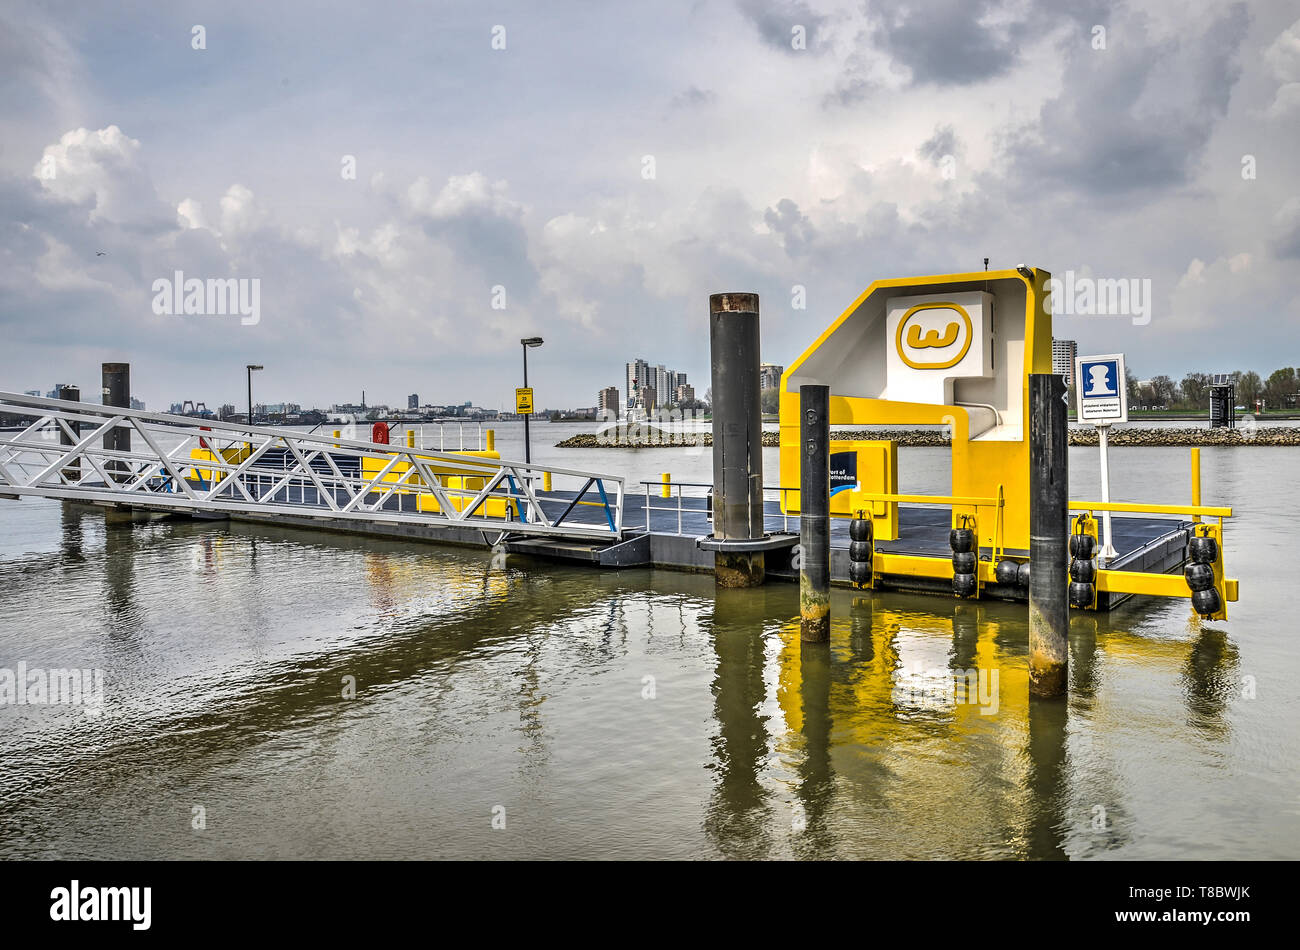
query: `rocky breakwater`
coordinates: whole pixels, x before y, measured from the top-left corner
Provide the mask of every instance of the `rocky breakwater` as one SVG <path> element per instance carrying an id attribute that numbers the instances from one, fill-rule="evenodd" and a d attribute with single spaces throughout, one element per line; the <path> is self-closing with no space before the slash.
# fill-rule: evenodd
<path id="1" fill-rule="evenodd" d="M 1187 446 L 1300 446 L 1300 427 L 1273 427 L 1243 426 L 1236 429 L 1168 428 L 1145 428 L 1117 427 L 1110 432 L 1109 443 L 1113 447 L 1133 446 L 1152 447 Z M 625 436 L 578 434 L 556 444 L 562 448 L 664 448 L 713 445 L 711 432 L 662 433 L 652 432 Z M 944 430 L 833 430 L 832 439 L 836 441 L 892 439 L 902 446 L 942 447 L 950 444 L 950 438 Z M 1094 446 L 1098 444 L 1098 433 L 1094 427 L 1070 428 L 1069 444 L 1079 446 Z M 763 446 L 779 447 L 779 432 L 767 431 L 763 433 Z"/>
<path id="2" fill-rule="evenodd" d="M 556 444 L 558 448 L 645 448 L 695 446 L 712 446 L 712 432 L 653 432 L 648 433 L 620 435 L 578 434 Z M 943 430 L 833 430 L 831 434 L 833 440 L 858 440 L 895 439 L 900 445 L 919 446 L 946 446 L 950 440 Z M 762 443 L 765 447 L 779 447 L 779 432 L 764 431 Z"/>
<path id="3" fill-rule="evenodd" d="M 1300 428 L 1245 425 L 1234 429 L 1222 428 L 1209 429 L 1199 428 L 1135 428 L 1125 426 L 1111 429 L 1108 439 L 1110 447 L 1123 446 L 1164 447 L 1171 446 L 1300 446 Z M 1099 444 L 1098 429 L 1091 427 L 1070 430 L 1070 445 L 1090 446 Z"/>

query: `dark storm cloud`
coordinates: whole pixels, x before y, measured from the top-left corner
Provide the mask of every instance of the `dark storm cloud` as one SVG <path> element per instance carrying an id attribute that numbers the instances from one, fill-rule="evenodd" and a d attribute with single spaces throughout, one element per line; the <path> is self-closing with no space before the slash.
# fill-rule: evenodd
<path id="1" fill-rule="evenodd" d="M 529 237 L 520 222 L 503 218 L 481 209 L 471 209 L 452 217 L 427 219 L 420 226 L 430 239 L 452 250 L 464 268 L 482 275 L 484 282 L 483 299 L 487 301 L 491 286 L 501 284 L 512 294 L 531 295 L 536 289 L 539 277 L 529 260 Z"/>
<path id="2" fill-rule="evenodd" d="M 1279 217 L 1279 226 L 1277 235 L 1273 242 L 1273 250 L 1277 257 L 1286 260 L 1300 259 L 1300 200 L 1294 200 L 1283 209 Z"/>
<path id="3" fill-rule="evenodd" d="M 816 232 L 810 220 L 800 212 L 798 205 L 790 199 L 784 198 L 777 203 L 776 209 L 768 207 L 764 214 L 764 221 L 771 230 L 780 236 L 782 245 L 789 256 L 794 257 L 807 253 L 816 237 Z"/>
<path id="4" fill-rule="evenodd" d="M 58 34 L 45 28 L 43 12 L 0 10 L 0 97 L 10 118 L 17 114 L 30 116 L 67 106 L 58 99 L 66 92 L 70 77 L 69 52 Z"/>
<path id="5" fill-rule="evenodd" d="M 792 46 L 793 27 L 801 26 L 805 29 L 806 47 L 808 51 L 817 51 L 819 34 L 827 20 L 825 16 L 815 13 L 803 0 L 740 0 L 737 6 L 756 28 L 761 39 L 770 46 L 787 53 L 805 52 Z"/>
<path id="6" fill-rule="evenodd" d="M 1022 43 L 1029 31 L 1029 16 L 1012 18 L 1012 7 L 987 0 L 937 0 L 933 2 L 891 0 L 868 5 L 868 14 L 875 23 L 872 38 L 878 47 L 910 70 L 913 84 L 961 85 L 993 78 L 1006 72 L 1017 63 Z"/>
<path id="7" fill-rule="evenodd" d="M 49 200 L 36 178 L 18 178 L 0 175 L 0 249 L 9 254 L 25 254 L 37 252 L 44 244 L 44 232 L 48 226 L 71 227 L 74 222 L 85 222 L 94 207 L 94 195 L 88 196 L 79 202 L 57 202 Z"/>
<path id="8" fill-rule="evenodd" d="M 1036 124 L 1011 137 L 1007 151 L 1014 178 L 1026 183 L 1055 185 L 1102 197 L 1140 193 L 1148 201 L 1161 191 L 1186 183 L 1225 109 L 1240 69 L 1236 56 L 1250 20 L 1245 5 L 1234 5 L 1190 38 L 1158 41 L 1151 38 L 1144 20 L 1140 16 L 1110 27 L 1106 49 L 1093 49 L 1085 36 L 1069 51 L 1060 96 L 1044 104 Z"/>
<path id="9" fill-rule="evenodd" d="M 93 198 L 74 203 L 51 201 L 34 181 L 0 178 L 0 256 L 6 263 L 0 271 L 0 328 L 7 346 L 21 341 L 52 345 L 109 341 L 122 332 L 117 302 L 105 300 L 105 287 L 140 287 L 141 262 L 135 240 L 110 223 L 87 224 L 87 214 L 93 207 Z M 53 254 L 66 273 L 51 273 L 52 268 L 42 268 L 42 261 Z"/>
<path id="10" fill-rule="evenodd" d="M 921 156 L 928 159 L 934 164 L 938 164 L 945 156 L 950 155 L 956 156 L 960 150 L 960 145 L 952 124 L 936 127 L 934 135 L 923 143 L 918 150 Z"/>
<path id="11" fill-rule="evenodd" d="M 716 94 L 709 90 L 703 90 L 693 85 L 674 96 L 670 103 L 671 107 L 685 109 L 710 105 L 716 101 Z"/>
<path id="12" fill-rule="evenodd" d="M 825 95 L 822 103 L 824 107 L 848 107 L 853 106 L 869 97 L 877 86 L 865 77 L 866 59 L 860 52 L 854 52 L 847 57 L 842 73 L 833 90 Z M 854 46 L 861 47 L 867 44 L 866 34 L 860 34 Z"/>
<path id="13" fill-rule="evenodd" d="M 1111 4 L 1103 0 L 1035 0 L 1025 3 L 1002 0 L 869 0 L 862 9 L 871 28 L 857 37 L 854 46 L 859 51 L 846 62 L 843 76 L 827 99 L 848 106 L 866 97 L 872 86 L 863 76 L 862 64 L 870 57 L 881 53 L 909 71 L 912 85 L 963 86 L 999 77 L 1021 64 L 1023 47 L 1065 22 L 1084 27 L 1106 23 Z"/>

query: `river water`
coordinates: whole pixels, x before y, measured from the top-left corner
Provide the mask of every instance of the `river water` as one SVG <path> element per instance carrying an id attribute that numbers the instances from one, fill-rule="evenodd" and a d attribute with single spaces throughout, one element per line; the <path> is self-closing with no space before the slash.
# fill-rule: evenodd
<path id="1" fill-rule="evenodd" d="M 1299 448 L 1204 448 L 1205 503 L 1233 505 L 1225 547 L 1229 575 L 1241 578 L 1241 598 L 1223 624 L 1192 620 L 1185 602 L 1131 601 L 1112 614 L 1074 616 L 1069 703 L 1028 704 L 1025 606 L 835 590 L 830 650 L 799 650 L 797 587 L 776 582 L 756 591 L 716 591 L 711 576 L 654 570 L 597 571 L 513 558 L 502 567 L 486 552 L 222 522 L 109 523 L 95 510 L 39 500 L 0 502 L 0 667 L 101 669 L 102 707 L 0 704 L 0 858 L 935 858 L 1294 858 L 1300 855 L 1300 699 L 1294 606 Z M 555 450 L 554 443 L 584 427 L 542 423 L 532 428 L 535 460 L 641 478 L 709 481 L 710 449 Z M 1183 502 L 1190 494 L 1187 449 L 1113 449 L 1113 491 L 1118 500 Z M 947 491 L 946 449 L 900 449 L 902 491 Z M 1072 497 L 1098 495 L 1096 449 L 1071 449 Z M 522 457 L 520 426 L 498 426 L 501 454 Z M 954 671 L 975 671 L 969 695 L 952 692 Z M 776 484 L 776 449 L 765 450 L 766 483 Z"/>

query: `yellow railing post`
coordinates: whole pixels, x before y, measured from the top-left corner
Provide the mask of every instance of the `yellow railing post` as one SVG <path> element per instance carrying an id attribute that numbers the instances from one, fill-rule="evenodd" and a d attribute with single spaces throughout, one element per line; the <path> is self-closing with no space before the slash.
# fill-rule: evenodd
<path id="1" fill-rule="evenodd" d="M 495 451 L 495 433 L 494 429 L 486 429 L 486 451 Z"/>
<path id="2" fill-rule="evenodd" d="M 662 485 L 661 492 L 661 497 L 668 498 L 671 496 L 671 473 L 665 472 L 661 474 Z"/>
<path id="3" fill-rule="evenodd" d="M 1070 511 L 1087 511 L 1091 512 L 1106 511 L 1121 513 L 1156 514 L 1211 517 L 1232 517 L 1232 507 L 1224 506 L 1213 506 L 1165 505 L 1112 502 L 1070 501 L 1068 505 Z"/>
<path id="4" fill-rule="evenodd" d="M 409 449 L 415 447 L 415 434 L 414 430 L 407 429 L 406 434 L 406 444 Z"/>
<path id="5" fill-rule="evenodd" d="M 1004 485 L 999 482 L 997 493 L 997 500 L 995 530 L 995 547 L 992 560 L 995 566 L 1002 558 L 1004 549 L 1004 519 L 1003 515 L 1004 503 Z"/>
<path id="6" fill-rule="evenodd" d="M 543 471 L 543 491 L 550 493 L 552 490 L 552 473 L 549 471 Z"/>
<path id="7" fill-rule="evenodd" d="M 1200 447 L 1193 447 L 1191 451 L 1191 461 L 1192 505 L 1198 508 L 1201 504 L 1201 483 L 1200 460 Z M 1201 516 L 1195 515 L 1192 520 L 1197 523 L 1201 522 Z"/>

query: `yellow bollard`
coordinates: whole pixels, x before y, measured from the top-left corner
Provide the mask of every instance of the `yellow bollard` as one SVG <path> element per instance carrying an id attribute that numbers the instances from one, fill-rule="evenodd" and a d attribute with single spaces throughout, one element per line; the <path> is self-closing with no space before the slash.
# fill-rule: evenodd
<path id="1" fill-rule="evenodd" d="M 333 432 L 333 437 L 336 439 L 340 438 L 341 434 L 341 430 L 335 429 Z M 336 442 L 334 446 L 336 448 L 340 447 Z"/>
<path id="2" fill-rule="evenodd" d="M 486 429 L 486 451 L 495 451 L 495 431 L 492 429 Z"/>
<path id="3" fill-rule="evenodd" d="M 1191 448 L 1192 506 L 1201 506 L 1201 483 L 1200 460 L 1200 448 Z M 1200 516 L 1193 516 L 1193 521 L 1198 524 L 1202 520 Z"/>
<path id="4" fill-rule="evenodd" d="M 546 470 L 543 474 L 543 490 L 548 493 L 552 491 L 552 473 Z"/>
<path id="5" fill-rule="evenodd" d="M 665 471 L 661 476 L 663 486 L 661 490 L 661 497 L 666 498 L 671 498 L 671 488 L 670 484 L 671 480 L 671 474 Z"/>
<path id="6" fill-rule="evenodd" d="M 408 448 L 415 448 L 415 435 L 414 430 L 408 430 L 406 432 L 406 444 Z"/>

